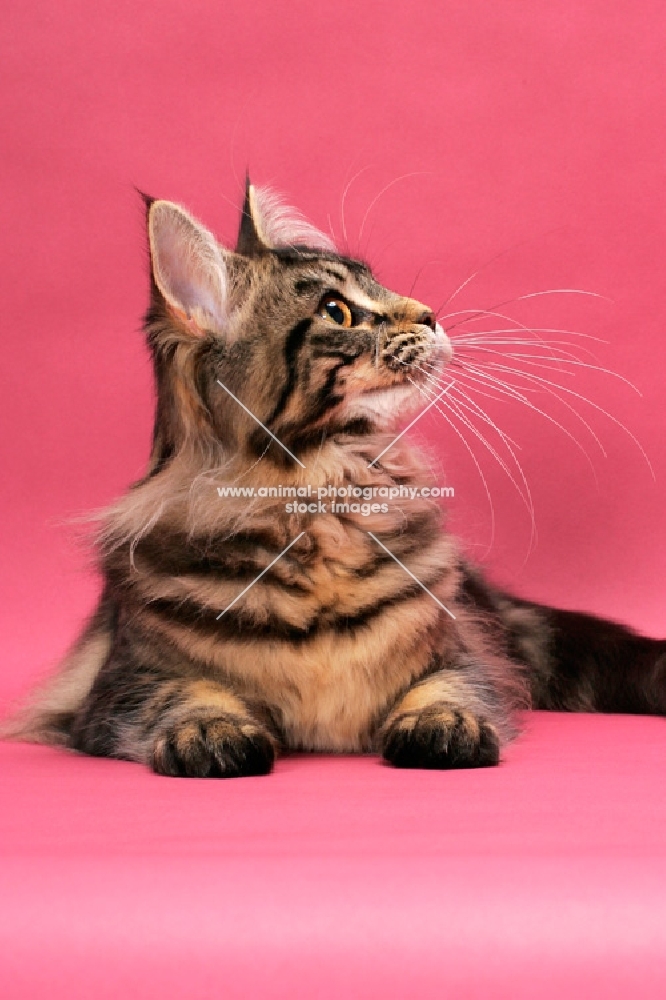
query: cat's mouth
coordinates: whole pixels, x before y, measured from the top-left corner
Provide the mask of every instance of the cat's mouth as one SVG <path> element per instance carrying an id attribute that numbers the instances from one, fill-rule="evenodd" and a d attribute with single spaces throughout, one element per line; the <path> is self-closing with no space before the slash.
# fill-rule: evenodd
<path id="1" fill-rule="evenodd" d="M 411 386 L 401 381 L 389 385 L 370 387 L 361 391 L 360 395 L 364 397 L 379 397 L 399 393 L 402 391 L 404 396 L 412 394 L 413 390 Z"/>
<path id="2" fill-rule="evenodd" d="M 369 421 L 375 430 L 390 430 L 435 398 L 442 387 L 442 373 L 454 355 L 452 346 L 441 325 L 426 329 L 418 324 L 391 337 L 375 350 L 373 345 L 356 358 L 353 363 L 336 372 L 335 405 L 327 407 L 329 418 L 335 422 L 359 419 Z"/>
<path id="3" fill-rule="evenodd" d="M 449 338 L 438 323 L 435 330 L 431 332 L 427 343 L 416 345 L 408 338 L 398 338 L 384 350 L 380 369 L 373 368 L 360 374 L 364 383 L 354 385 L 352 379 L 348 387 L 351 391 L 344 408 L 349 416 L 370 418 L 377 426 L 390 427 L 431 399 L 439 391 L 442 372 L 453 358 L 453 349 Z"/>

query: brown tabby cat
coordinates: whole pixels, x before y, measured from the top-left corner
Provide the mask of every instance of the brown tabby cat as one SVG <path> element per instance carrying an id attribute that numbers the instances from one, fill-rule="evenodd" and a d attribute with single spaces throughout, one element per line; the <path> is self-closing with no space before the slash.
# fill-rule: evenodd
<path id="1" fill-rule="evenodd" d="M 277 487 L 355 487 L 422 488 L 432 483 L 428 465 L 403 438 L 395 440 L 399 420 L 424 406 L 418 390 L 433 365 L 446 370 L 453 348 L 429 308 L 382 287 L 365 264 L 336 253 L 328 239 L 248 183 L 236 250 L 226 250 L 180 206 L 146 198 L 151 265 L 151 302 L 145 324 L 155 368 L 157 407 L 149 472 L 108 512 L 99 547 L 105 586 L 98 608 L 58 675 L 18 726 L 21 738 L 67 746 L 85 753 L 141 761 L 163 775 L 234 776 L 267 773 L 279 751 L 292 749 L 343 752 L 377 751 L 396 766 L 418 768 L 474 767 L 496 764 L 518 708 L 666 713 L 666 645 L 590 616 L 540 607 L 495 591 L 459 554 L 455 542 L 443 529 L 439 504 L 421 496 L 359 512 L 359 505 L 286 505 Z M 218 488 L 241 483 L 256 494 L 221 498 Z"/>

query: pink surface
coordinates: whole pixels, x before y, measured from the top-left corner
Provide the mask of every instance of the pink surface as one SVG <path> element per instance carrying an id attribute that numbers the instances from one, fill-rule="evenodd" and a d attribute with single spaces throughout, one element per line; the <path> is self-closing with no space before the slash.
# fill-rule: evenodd
<path id="1" fill-rule="evenodd" d="M 149 367 L 137 329 L 147 296 L 141 210 L 132 186 L 185 203 L 225 239 L 234 235 L 245 166 L 258 183 L 271 182 L 325 229 L 328 214 L 342 247 L 366 255 L 384 281 L 438 308 L 471 273 L 482 270 L 444 310 L 486 307 L 547 287 L 590 289 L 613 300 L 549 295 L 505 306 L 524 323 L 578 330 L 610 342 L 593 346 L 599 362 L 635 382 L 644 396 L 599 372 L 578 370 L 572 385 L 629 427 L 650 454 L 656 483 L 631 438 L 596 409 L 583 411 L 607 450 L 606 460 L 584 427 L 546 395 L 539 401 L 589 449 L 595 473 L 568 437 L 534 413 L 485 400 L 493 416 L 515 440 L 534 497 L 539 543 L 526 562 L 530 521 L 502 471 L 477 448 L 494 499 L 498 526 L 488 562 L 496 577 L 535 598 L 617 616 L 655 634 L 665 634 L 664 409 L 666 89 L 663 82 L 664 4 L 658 1 L 448 0 L 430 3 L 324 2 L 97 2 L 32 0 L 5 5 L 0 43 L 3 351 L 0 520 L 2 539 L 0 705 L 9 702 L 56 662 L 90 609 L 97 589 L 65 519 L 107 503 L 144 470 L 153 407 Z M 575 983 L 581 996 L 665 995 L 664 726 L 659 720 L 539 718 L 499 771 L 444 775 L 395 773 L 370 760 L 285 760 L 271 779 L 216 784 L 159 780 L 131 765 L 74 759 L 39 749 L 0 746 L 3 813 L 2 960 L 16 995 L 119 996 L 438 996 L 562 996 Z M 419 425 L 446 467 L 452 522 L 479 557 L 491 539 L 487 500 L 472 461 L 453 434 L 431 413 Z"/>
<path id="2" fill-rule="evenodd" d="M 374 759 L 296 757 L 280 761 L 272 777 L 223 781 L 159 779 L 137 765 L 80 758 L 41 748 L 0 746 L 0 976 L 3 997 L 259 997 L 468 998 L 663 997 L 666 993 L 666 726 L 662 720 L 536 714 L 500 769 L 445 773 L 395 771 Z"/>

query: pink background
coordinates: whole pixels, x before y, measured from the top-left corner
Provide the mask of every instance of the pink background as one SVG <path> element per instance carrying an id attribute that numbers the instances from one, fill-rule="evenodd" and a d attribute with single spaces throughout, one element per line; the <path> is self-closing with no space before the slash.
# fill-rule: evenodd
<path id="1" fill-rule="evenodd" d="M 186 204 L 224 239 L 233 239 L 246 165 L 257 183 L 272 183 L 324 229 L 331 223 L 344 249 L 365 254 L 385 281 L 439 307 L 472 272 L 483 270 L 447 308 L 478 308 L 547 288 L 585 288 L 613 300 L 548 295 L 509 306 L 524 323 L 575 329 L 610 342 L 594 346 L 600 363 L 627 376 L 644 395 L 598 372 L 579 370 L 571 384 L 628 426 L 650 455 L 656 482 L 632 439 L 597 410 L 584 411 L 608 452 L 605 459 L 586 430 L 545 396 L 540 402 L 586 444 L 597 476 L 564 433 L 521 406 L 486 403 L 516 441 L 534 499 L 540 541 L 527 560 L 530 520 L 503 472 L 477 448 L 495 503 L 498 528 L 487 563 L 495 578 L 538 599 L 613 615 L 654 634 L 666 634 L 663 600 L 666 421 L 662 403 L 666 290 L 666 90 L 664 83 L 665 6 L 656 0 L 439 0 L 435 2 L 240 2 L 12 1 L 4 4 L 1 61 L 3 352 L 0 521 L 2 536 L 0 710 L 56 663 L 93 604 L 98 585 L 68 518 L 107 504 L 145 469 L 152 418 L 152 380 L 138 325 L 148 297 L 142 213 L 134 187 Z M 0 975 L 5 996 L 382 996 L 664 996 L 664 769 L 666 738 L 663 720 L 536 715 L 499 769 L 453 774 L 396 772 L 371 759 L 287 758 L 270 778 L 218 783 L 161 780 L 136 765 L 71 757 L 56 750 L 0 745 Z M 473 554 L 483 556 L 491 536 L 488 504 L 471 459 L 440 418 L 430 413 L 418 431 L 436 449 L 457 496 L 449 503 L 453 523 Z"/>
<path id="2" fill-rule="evenodd" d="M 4 621 L 0 697 L 11 698 L 57 661 L 93 602 L 97 586 L 67 519 L 106 504 L 143 471 L 152 419 L 151 373 L 138 329 L 147 294 L 142 212 L 134 187 L 186 204 L 224 239 L 233 239 L 245 166 L 257 182 L 274 184 L 324 229 L 331 222 L 342 246 L 367 255 L 382 280 L 407 293 L 420 271 L 414 294 L 437 308 L 476 268 L 487 265 L 448 308 L 486 307 L 518 295 L 548 288 L 587 288 L 614 300 L 553 296 L 509 306 L 522 321 L 579 330 L 611 342 L 593 345 L 599 362 L 635 382 L 643 397 L 611 377 L 579 369 L 571 385 L 617 417 L 639 438 L 655 467 L 656 484 L 631 438 L 598 411 L 581 408 L 608 451 L 605 460 L 587 431 L 545 394 L 540 403 L 575 433 L 590 453 L 598 480 L 576 446 L 553 425 L 517 404 L 487 403 L 494 418 L 516 439 L 535 502 L 539 543 L 527 560 L 530 521 L 513 487 L 488 453 L 475 446 L 494 496 L 497 534 L 487 561 L 496 578 L 535 598 L 611 614 L 655 634 L 665 632 L 662 577 L 666 553 L 663 525 L 666 421 L 662 406 L 666 281 L 664 5 L 646 0 L 525 2 L 352 3 L 166 2 L 31 2 L 5 4 L 2 47 L 2 275 L 4 327 L 2 536 L 5 561 L 0 606 Z M 474 464 L 440 417 L 431 412 L 419 427 L 437 449 L 456 492 L 451 520 L 474 554 L 484 555 L 490 536 L 489 508 Z M 341 236 L 341 200 L 347 184 L 362 167 L 346 198 L 346 241 Z M 371 209 L 359 242 L 362 220 L 377 193 L 397 179 Z"/>

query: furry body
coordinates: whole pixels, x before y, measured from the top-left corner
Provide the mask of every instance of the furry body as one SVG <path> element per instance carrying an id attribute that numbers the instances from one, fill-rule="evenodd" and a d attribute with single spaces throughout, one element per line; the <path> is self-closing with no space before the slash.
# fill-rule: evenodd
<path id="1" fill-rule="evenodd" d="M 376 751 L 398 766 L 435 768 L 494 764 L 514 730 L 513 713 L 521 707 L 666 713 L 666 646 L 595 618 L 539 607 L 497 592 L 461 557 L 434 500 L 415 499 L 366 516 L 349 510 L 292 513 L 281 500 L 265 497 L 219 499 L 218 486 L 429 486 L 428 463 L 394 432 L 403 410 L 422 404 L 415 392 L 426 366 L 446 368 L 451 346 L 426 306 L 381 287 L 365 265 L 336 254 L 326 240 L 248 186 L 237 248 L 232 254 L 176 205 L 148 201 L 152 299 L 146 326 L 156 372 L 157 410 L 149 474 L 108 512 L 98 548 L 106 586 L 98 609 L 60 673 L 18 726 L 22 737 L 61 744 L 86 753 L 142 761 L 164 775 L 223 776 L 266 773 L 279 750 Z"/>

